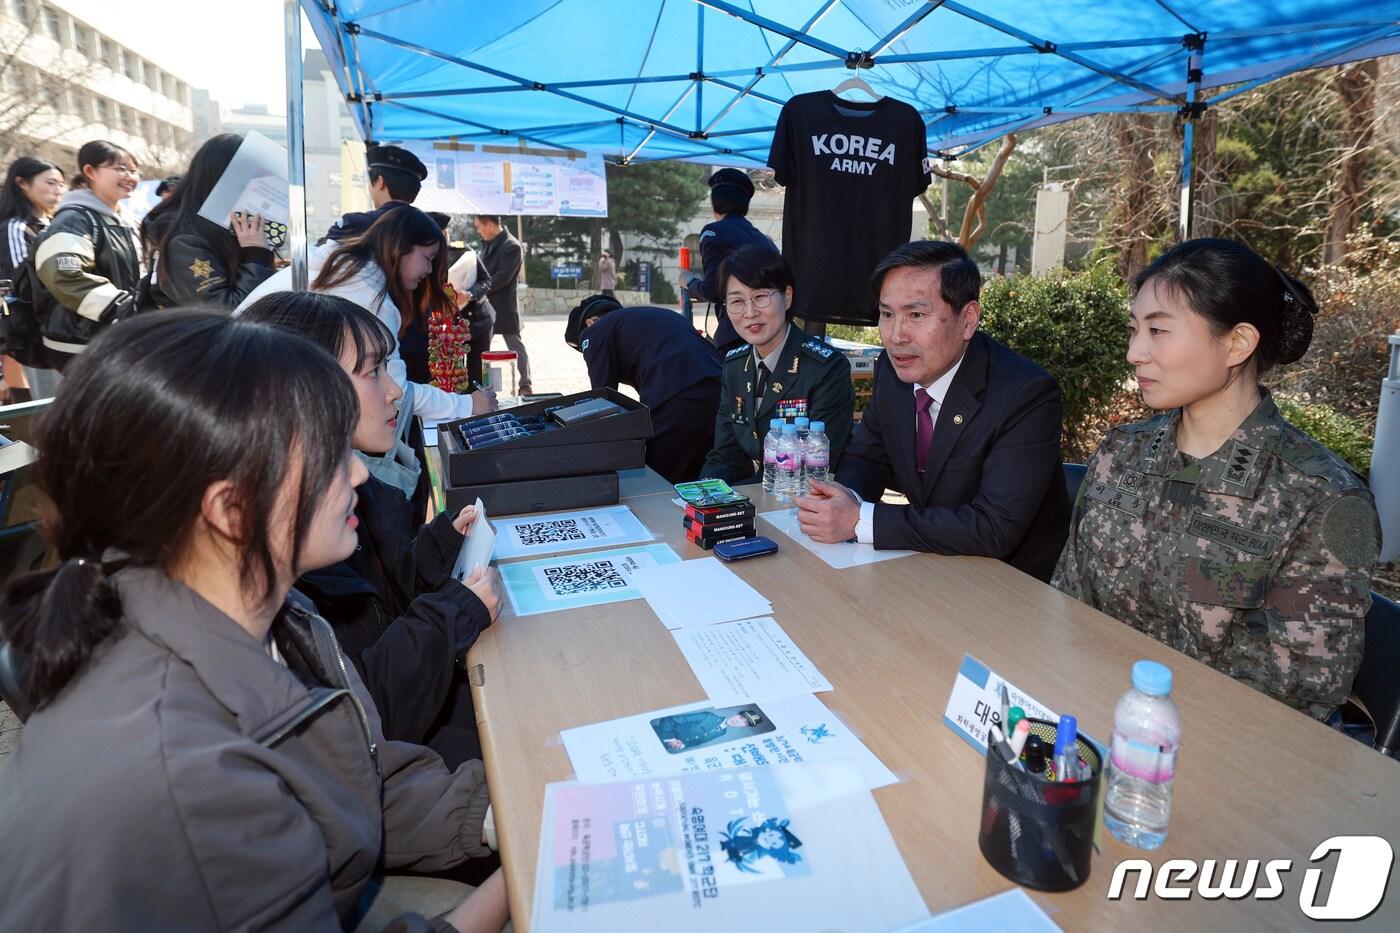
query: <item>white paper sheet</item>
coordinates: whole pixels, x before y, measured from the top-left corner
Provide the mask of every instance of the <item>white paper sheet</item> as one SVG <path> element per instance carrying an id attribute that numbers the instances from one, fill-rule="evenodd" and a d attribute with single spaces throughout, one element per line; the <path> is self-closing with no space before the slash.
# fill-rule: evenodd
<path id="1" fill-rule="evenodd" d="M 907 550 L 876 550 L 873 545 L 854 542 L 828 544 L 815 542 L 802 532 L 799 526 L 795 508 L 759 513 L 758 517 L 766 520 L 779 531 L 817 556 L 834 569 L 843 569 L 912 555 L 919 552 Z"/>
<path id="2" fill-rule="evenodd" d="M 476 516 L 468 534 L 465 538 L 452 572 L 453 577 L 460 582 L 465 582 L 478 567 L 490 565 L 496 538 L 496 534 L 487 518 L 483 503 L 479 497 L 475 501 Z"/>
<path id="3" fill-rule="evenodd" d="M 1060 933 L 1061 928 L 1019 887 L 943 913 L 911 926 L 900 929 L 897 933 Z"/>
<path id="4" fill-rule="evenodd" d="M 896 783 L 898 779 L 817 697 L 811 695 L 720 707 L 706 701 L 565 730 L 560 735 L 579 781 L 610 781 L 738 767 L 848 758 L 855 760 L 871 789 Z M 752 725 L 732 725 L 728 722 L 741 713 Z"/>
<path id="5" fill-rule="evenodd" d="M 732 706 L 751 700 L 777 699 L 833 690 L 832 685 L 771 617 L 675 630 L 671 633 L 714 706 Z"/>
<path id="6" fill-rule="evenodd" d="M 498 520 L 495 525 L 498 538 L 496 559 L 536 556 L 651 541 L 655 538 L 626 505 L 618 505 L 595 509 L 520 516 Z"/>
<path id="7" fill-rule="evenodd" d="M 670 933 L 727 933 L 734 931 L 840 930 L 849 933 L 880 933 L 927 917 L 927 908 L 883 818 L 859 771 L 848 760 L 692 774 L 664 781 L 646 779 L 604 784 L 556 783 L 546 786 L 531 923 L 539 933 L 616 933 L 620 931 L 666 931 Z"/>
<path id="8" fill-rule="evenodd" d="M 248 133 L 222 175 L 199 210 L 199 215 L 221 227 L 227 226 L 234 210 L 261 214 L 267 220 L 283 224 L 290 224 L 290 210 L 287 183 L 287 151 L 283 147 L 254 131 Z"/>
<path id="9" fill-rule="evenodd" d="M 633 581 L 656 614 L 668 629 L 710 625 L 769 614 L 773 610 L 770 602 L 716 558 L 708 557 L 642 569 L 636 574 Z"/>

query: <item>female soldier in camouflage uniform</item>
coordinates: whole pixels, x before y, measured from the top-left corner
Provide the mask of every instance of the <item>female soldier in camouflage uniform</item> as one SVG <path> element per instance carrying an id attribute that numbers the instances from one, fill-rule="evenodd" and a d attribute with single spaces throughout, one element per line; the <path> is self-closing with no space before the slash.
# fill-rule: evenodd
<path id="1" fill-rule="evenodd" d="M 1053 582 L 1060 590 L 1316 718 L 1325 719 L 1346 698 L 1362 656 L 1363 618 L 1369 606 L 1369 581 L 1379 549 L 1379 528 L 1372 496 L 1361 478 L 1326 447 L 1285 421 L 1259 379 L 1270 367 L 1300 359 L 1310 342 L 1316 305 L 1307 287 L 1240 244 L 1220 239 L 1196 239 L 1172 248 L 1136 278 L 1128 359 L 1135 367 L 1145 403 L 1162 412 L 1148 421 L 1114 428 L 1091 459 Z"/>

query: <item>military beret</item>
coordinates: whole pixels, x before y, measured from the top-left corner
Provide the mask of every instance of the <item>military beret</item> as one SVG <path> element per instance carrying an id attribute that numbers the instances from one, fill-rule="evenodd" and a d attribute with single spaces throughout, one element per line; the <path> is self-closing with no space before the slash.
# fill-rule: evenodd
<path id="1" fill-rule="evenodd" d="M 740 193 L 746 198 L 752 198 L 755 191 L 753 183 L 746 173 L 738 169 L 732 168 L 722 168 L 711 175 L 708 182 L 711 189 L 726 188 Z"/>
<path id="2" fill-rule="evenodd" d="M 370 168 L 387 168 L 407 172 L 413 175 L 421 182 L 427 179 L 428 170 L 417 156 L 403 148 L 390 145 L 370 146 L 367 152 L 367 163 Z"/>

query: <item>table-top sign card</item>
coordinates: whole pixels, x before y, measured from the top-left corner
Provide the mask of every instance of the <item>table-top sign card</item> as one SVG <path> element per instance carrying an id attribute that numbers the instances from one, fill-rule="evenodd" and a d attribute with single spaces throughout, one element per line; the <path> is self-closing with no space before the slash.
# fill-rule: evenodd
<path id="1" fill-rule="evenodd" d="M 990 726 L 994 723 L 1001 726 L 1001 708 L 1000 687 L 1005 682 L 1011 706 L 1020 706 L 1027 717 L 1058 721 L 1058 715 L 1048 707 L 988 668 L 972 655 L 967 653 L 963 658 L 944 717 L 945 724 L 977 750 L 985 754 Z"/>

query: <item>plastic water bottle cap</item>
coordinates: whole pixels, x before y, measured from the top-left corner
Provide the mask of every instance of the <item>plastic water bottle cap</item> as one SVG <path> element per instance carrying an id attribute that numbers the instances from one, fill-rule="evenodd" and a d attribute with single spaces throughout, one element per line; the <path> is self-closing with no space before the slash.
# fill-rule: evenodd
<path id="1" fill-rule="evenodd" d="M 1171 694 L 1173 683 L 1173 675 L 1168 667 L 1158 662 L 1149 660 L 1139 660 L 1134 663 L 1132 670 L 1132 682 L 1135 689 L 1152 696 L 1165 696 Z"/>
<path id="2" fill-rule="evenodd" d="M 812 433 L 824 433 L 825 425 L 823 421 L 814 421 L 810 423 L 810 429 Z"/>
<path id="3" fill-rule="evenodd" d="M 781 430 L 783 426 L 786 422 L 786 418 L 773 418 L 770 422 L 770 429 L 777 430 Z"/>
<path id="4" fill-rule="evenodd" d="M 795 425 L 800 429 L 809 426 L 810 422 L 810 418 L 799 416 L 794 419 Z"/>
<path id="5" fill-rule="evenodd" d="M 784 435 L 790 434 L 795 435 L 797 432 L 797 425 L 790 423 L 785 423 L 781 429 Z"/>

